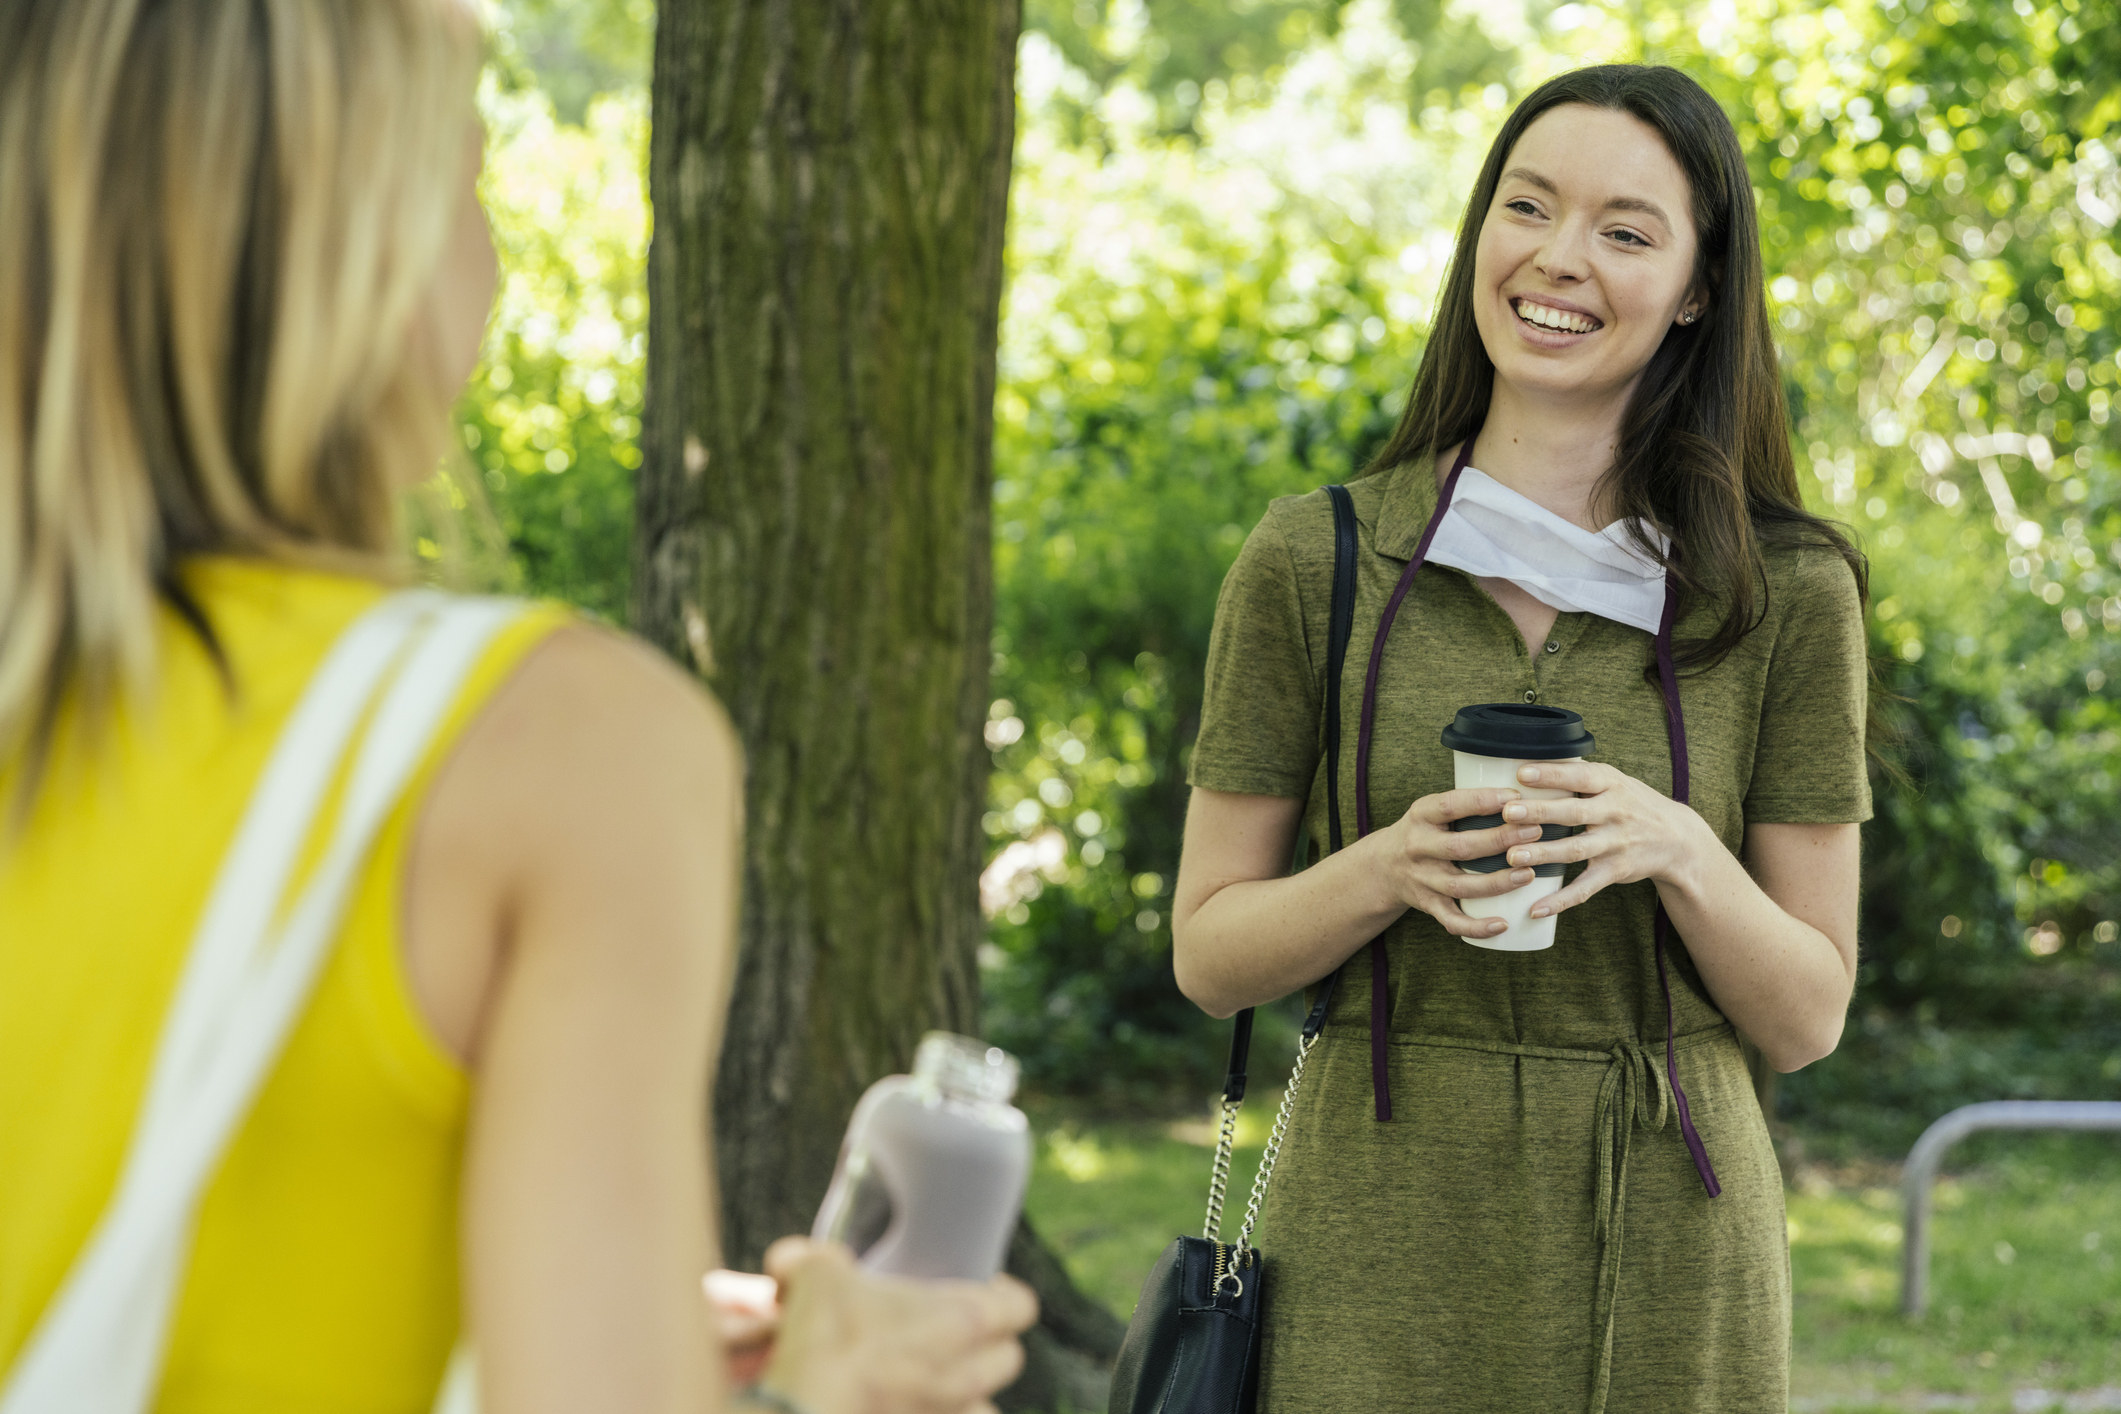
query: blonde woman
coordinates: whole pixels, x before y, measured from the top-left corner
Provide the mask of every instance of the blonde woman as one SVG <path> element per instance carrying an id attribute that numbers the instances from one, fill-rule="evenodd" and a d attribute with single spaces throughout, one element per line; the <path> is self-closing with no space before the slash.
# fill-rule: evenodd
<path id="1" fill-rule="evenodd" d="M 159 1095 L 158 1040 L 212 885 L 284 726 L 332 648 L 400 579 L 394 506 L 436 466 L 495 291 L 494 255 L 475 193 L 480 31 L 459 0 L 0 0 L 0 794 L 10 811 L 0 845 L 0 1395 L 114 1198 L 142 1106 Z M 308 1001 L 219 1158 L 191 1221 L 148 1403 L 168 1414 L 215 1410 L 426 1411 L 461 1334 L 472 1340 L 488 1414 L 570 1410 L 706 1411 L 729 1400 L 699 1277 L 716 1263 L 709 1147 L 700 1132 L 732 955 L 741 760 L 726 720 L 690 681 L 638 645 L 547 608 L 516 607 L 480 651 L 363 857 Z M 787 1297 L 777 1356 L 751 1401 L 815 1413 L 976 1410 L 1015 1370 L 1032 1300 L 1014 1285 L 896 1288 L 858 1275 L 840 1252 L 792 1246 L 775 1258 Z"/>

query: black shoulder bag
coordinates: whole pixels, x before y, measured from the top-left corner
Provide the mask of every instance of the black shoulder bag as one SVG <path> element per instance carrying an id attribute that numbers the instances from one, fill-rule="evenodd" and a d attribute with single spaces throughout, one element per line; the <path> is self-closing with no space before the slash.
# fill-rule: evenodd
<path id="1" fill-rule="evenodd" d="M 1309 1054 L 1321 1032 L 1338 973 L 1324 979 L 1303 1028 L 1295 1062 L 1253 1186 L 1241 1230 L 1232 1245 L 1219 1240 L 1238 1112 L 1244 1096 L 1253 1014 L 1249 1008 L 1237 1014 L 1222 1100 L 1222 1119 L 1211 1179 L 1204 1237 L 1178 1237 L 1163 1251 L 1146 1280 L 1115 1365 L 1108 1414 L 1252 1414 L 1256 1399 L 1260 1350 L 1259 1314 L 1264 1274 L 1262 1257 L 1250 1244 Z M 1327 486 L 1334 509 L 1336 544 L 1323 717 L 1331 849 L 1342 845 L 1338 787 L 1341 677 L 1352 625 L 1357 543 L 1353 504 L 1344 486 Z"/>

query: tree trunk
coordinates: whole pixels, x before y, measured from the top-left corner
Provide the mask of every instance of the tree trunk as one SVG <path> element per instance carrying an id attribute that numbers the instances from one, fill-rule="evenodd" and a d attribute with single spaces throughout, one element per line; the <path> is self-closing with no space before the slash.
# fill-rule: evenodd
<path id="1" fill-rule="evenodd" d="M 980 821 L 990 763 L 981 735 L 988 698 L 992 604 L 990 521 L 992 413 L 1007 188 L 1013 141 L 1018 0 L 663 0 L 656 39 L 650 181 L 656 223 L 650 258 L 648 391 L 637 504 L 634 626 L 708 681 L 733 715 L 749 756 L 742 946 L 714 1105 L 726 1261 L 752 1267 L 774 1237 L 809 1228 L 855 1098 L 878 1076 L 905 1069 L 924 1030 L 978 1031 Z M 1063 1321 L 1034 1341 L 1035 1363 L 1067 1368 L 1045 1383 L 1084 1398 L 1114 1343 L 1114 1319 L 1081 1299 L 1027 1227 L 1011 1250 Z"/>
<path id="2" fill-rule="evenodd" d="M 1008 1255 L 1007 1269 L 1038 1292 L 1041 1304 L 1040 1323 L 1025 1337 L 1025 1368 L 1019 1380 L 997 1401 L 1002 1409 L 1013 1411 L 1103 1411 L 1108 1405 L 1112 1365 L 1126 1328 L 1112 1313 L 1075 1287 L 1056 1256 L 1043 1244 L 1027 1218 L 1020 1225 Z"/>
<path id="3" fill-rule="evenodd" d="M 638 493 L 636 627 L 705 677 L 732 713 L 748 752 L 748 832 L 740 960 L 714 1106 L 728 1259 L 752 1264 L 774 1237 L 808 1228 L 854 1099 L 875 1077 L 905 1068 L 923 1030 L 977 1031 L 977 894 L 992 601 L 989 519 L 993 388 L 1018 15 L 1010 0 L 663 0 L 656 45 L 650 178 L 654 207 L 647 412 Z"/>

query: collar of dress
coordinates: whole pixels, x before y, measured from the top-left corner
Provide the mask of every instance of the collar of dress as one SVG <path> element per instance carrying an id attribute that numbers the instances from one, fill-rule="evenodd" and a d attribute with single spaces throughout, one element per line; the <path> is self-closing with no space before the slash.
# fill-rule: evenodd
<path id="1" fill-rule="evenodd" d="M 1616 522 L 1598 531 L 1585 530 L 1470 466 L 1461 472 L 1451 506 L 1439 525 L 1426 559 L 1473 576 L 1505 579 L 1562 612 L 1587 612 L 1655 634 L 1666 596 L 1663 564 L 1641 551 L 1627 521 Z M 1434 508 L 1438 490 L 1425 459 L 1416 459 L 1392 471 L 1372 537 L 1377 552 L 1402 560 L 1410 558 Z M 1645 524 L 1642 531 L 1660 550 L 1669 551 L 1669 538 Z"/>

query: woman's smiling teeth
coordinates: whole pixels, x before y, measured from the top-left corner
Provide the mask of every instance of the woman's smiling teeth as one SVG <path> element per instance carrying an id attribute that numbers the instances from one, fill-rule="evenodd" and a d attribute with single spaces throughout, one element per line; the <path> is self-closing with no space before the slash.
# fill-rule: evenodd
<path id="1" fill-rule="evenodd" d="M 1520 297 L 1513 302 L 1516 313 L 1521 319 L 1544 328 L 1563 332 L 1586 333 L 1602 327 L 1601 321 L 1578 313 L 1544 305 L 1527 298 Z"/>

